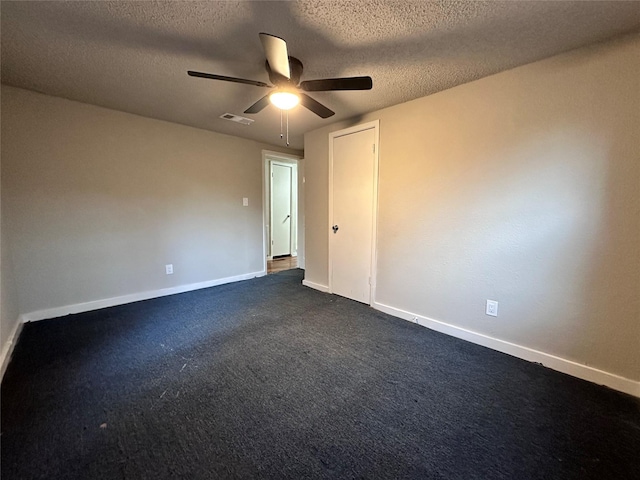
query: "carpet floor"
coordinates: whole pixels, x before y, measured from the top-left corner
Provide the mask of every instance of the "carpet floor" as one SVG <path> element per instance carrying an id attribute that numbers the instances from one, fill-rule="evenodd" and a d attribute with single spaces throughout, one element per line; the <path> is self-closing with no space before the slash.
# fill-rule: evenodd
<path id="1" fill-rule="evenodd" d="M 260 278 L 26 325 L 2 383 L 1 470 L 2 479 L 218 479 L 235 478 L 294 479 L 346 478 L 387 479 L 640 479 L 640 404 L 638 399 L 397 319 L 350 300 L 302 287 L 302 270 L 292 270 Z"/>

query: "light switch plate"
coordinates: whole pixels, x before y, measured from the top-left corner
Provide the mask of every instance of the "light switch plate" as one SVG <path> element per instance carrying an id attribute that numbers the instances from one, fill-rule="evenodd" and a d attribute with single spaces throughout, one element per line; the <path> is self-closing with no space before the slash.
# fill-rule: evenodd
<path id="1" fill-rule="evenodd" d="M 243 206 L 248 206 L 249 204 L 249 199 L 245 197 L 243 199 Z"/>

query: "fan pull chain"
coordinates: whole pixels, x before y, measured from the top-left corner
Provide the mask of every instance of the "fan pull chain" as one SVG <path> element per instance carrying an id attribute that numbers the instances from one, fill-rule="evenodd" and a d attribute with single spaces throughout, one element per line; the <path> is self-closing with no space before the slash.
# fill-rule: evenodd
<path id="1" fill-rule="evenodd" d="M 280 138 L 283 139 L 283 110 L 280 110 Z"/>
<path id="2" fill-rule="evenodd" d="M 289 118 L 288 111 L 287 109 L 286 116 L 286 146 L 289 146 Z"/>

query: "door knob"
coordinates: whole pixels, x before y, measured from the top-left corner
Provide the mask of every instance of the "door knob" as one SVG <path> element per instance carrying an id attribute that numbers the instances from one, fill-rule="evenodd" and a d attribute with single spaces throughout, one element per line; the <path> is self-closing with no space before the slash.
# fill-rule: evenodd
<path id="1" fill-rule="evenodd" d="M 337 233 L 337 232 L 339 228 L 339 226 L 337 225 L 333 225 L 332 227 L 334 234 Z"/>

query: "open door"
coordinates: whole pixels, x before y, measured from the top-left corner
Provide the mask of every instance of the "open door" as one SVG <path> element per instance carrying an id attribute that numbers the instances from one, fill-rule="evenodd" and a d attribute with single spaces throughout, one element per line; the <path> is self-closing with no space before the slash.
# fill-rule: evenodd
<path id="1" fill-rule="evenodd" d="M 292 212 L 293 170 L 292 166 L 273 162 L 271 162 L 271 219 L 270 223 L 271 227 L 271 255 L 274 257 L 292 254 Z"/>

